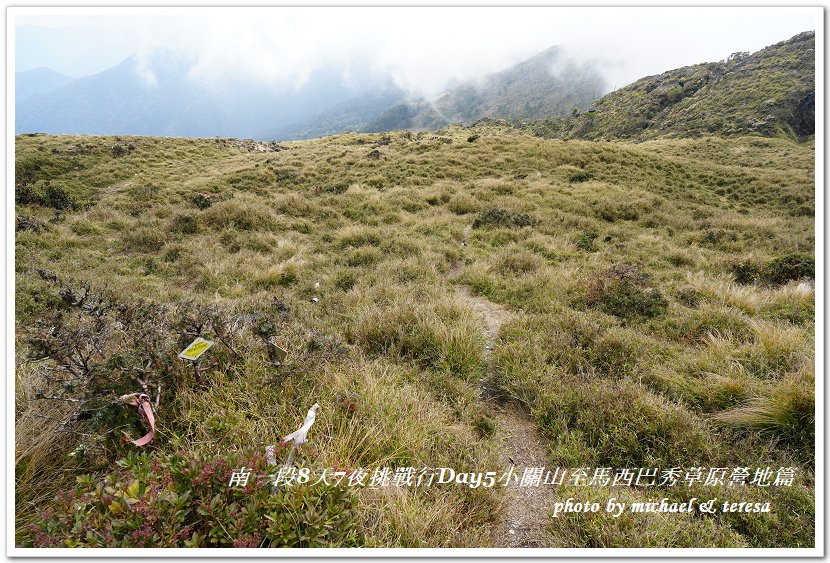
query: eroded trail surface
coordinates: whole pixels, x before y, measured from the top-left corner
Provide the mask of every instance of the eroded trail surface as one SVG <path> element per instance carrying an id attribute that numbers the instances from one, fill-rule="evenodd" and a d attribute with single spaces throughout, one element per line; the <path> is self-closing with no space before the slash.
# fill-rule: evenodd
<path id="1" fill-rule="evenodd" d="M 520 478 L 525 468 L 549 467 L 547 451 L 534 424 L 523 407 L 514 401 L 498 401 L 493 380 L 493 366 L 491 356 L 500 327 L 511 314 L 505 308 L 482 297 L 473 295 L 466 286 L 458 286 L 458 297 L 479 315 L 485 326 L 485 357 L 490 367 L 490 375 L 482 381 L 482 400 L 490 401 L 496 422 L 496 438 L 502 445 L 500 463 L 503 468 L 514 467 Z M 493 544 L 498 547 L 551 547 L 550 535 L 546 530 L 550 520 L 548 514 L 554 500 L 553 490 L 548 486 L 519 487 L 517 481 L 512 481 L 506 489 L 506 506 L 500 523 L 492 532 Z"/>

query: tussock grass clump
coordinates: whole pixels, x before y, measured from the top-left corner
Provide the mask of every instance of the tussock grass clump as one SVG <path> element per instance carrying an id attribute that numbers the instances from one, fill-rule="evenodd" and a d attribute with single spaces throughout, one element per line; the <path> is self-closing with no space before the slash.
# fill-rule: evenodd
<path id="1" fill-rule="evenodd" d="M 349 227 L 341 231 L 337 235 L 337 246 L 343 249 L 354 248 L 358 248 L 366 246 L 379 246 L 382 241 L 381 234 L 374 229 L 367 227 L 359 227 Z"/>
<path id="2" fill-rule="evenodd" d="M 718 336 L 723 338 L 740 342 L 750 341 L 754 334 L 751 324 L 745 316 L 738 311 L 728 308 L 708 306 L 701 306 L 700 308 L 687 311 L 668 320 L 665 324 L 669 336 L 674 339 L 691 343 L 706 344 L 712 336 Z"/>
<path id="3" fill-rule="evenodd" d="M 479 201 L 468 194 L 467 193 L 453 195 L 447 203 L 447 208 L 453 213 L 457 215 L 464 215 L 480 211 L 481 205 Z"/>
<path id="4" fill-rule="evenodd" d="M 552 459 L 571 463 L 618 467 L 645 466 L 665 467 L 675 465 L 705 465 L 714 455 L 713 443 L 709 436 L 711 431 L 686 409 L 668 402 L 629 381 L 571 377 L 560 379 L 555 385 L 548 384 L 535 411 L 542 431 L 552 440 Z"/>
<path id="5" fill-rule="evenodd" d="M 204 221 L 206 228 L 219 229 L 225 228 L 242 231 L 264 230 L 274 227 L 274 220 L 270 213 L 261 206 L 237 197 L 214 204 L 203 212 L 201 217 Z"/>
<path id="6" fill-rule="evenodd" d="M 544 260 L 532 252 L 515 246 L 511 246 L 506 248 L 497 255 L 495 269 L 502 274 L 519 274 L 537 271 L 544 264 Z"/>
<path id="7" fill-rule="evenodd" d="M 620 220 L 629 221 L 635 221 L 639 219 L 642 210 L 642 206 L 629 203 L 611 202 L 613 201 L 605 201 L 599 202 L 594 205 L 594 210 L 596 217 L 610 223 Z"/>
<path id="8" fill-rule="evenodd" d="M 354 331 L 355 342 L 368 352 L 374 354 L 383 354 L 414 361 L 422 366 L 445 371 L 467 378 L 479 373 L 482 368 L 483 339 L 480 325 L 470 311 L 446 300 L 426 304 L 407 300 L 397 300 L 387 305 L 371 306 L 361 312 L 356 321 Z"/>
<path id="9" fill-rule="evenodd" d="M 168 241 L 168 237 L 162 229 L 148 226 L 144 226 L 131 231 L 127 231 L 122 234 L 122 239 L 123 247 L 126 252 L 139 253 L 158 251 L 162 249 Z"/>
<path id="10" fill-rule="evenodd" d="M 815 412 L 814 379 L 810 369 L 806 366 L 802 370 L 787 376 L 776 382 L 763 396 L 753 397 L 743 405 L 717 414 L 714 419 L 724 424 L 750 430 L 758 430 L 783 442 L 795 453 L 800 460 L 810 460 L 815 444 Z"/>

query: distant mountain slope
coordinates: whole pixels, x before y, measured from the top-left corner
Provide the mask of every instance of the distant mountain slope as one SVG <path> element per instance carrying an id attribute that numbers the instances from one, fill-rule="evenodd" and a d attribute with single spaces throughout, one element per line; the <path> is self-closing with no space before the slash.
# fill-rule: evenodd
<path id="1" fill-rule="evenodd" d="M 291 124 L 281 129 L 275 129 L 270 136 L 278 140 L 297 139 L 308 139 L 350 131 L 359 131 L 365 128 L 366 124 L 374 120 L 388 108 L 396 105 L 406 99 L 406 94 L 392 83 L 388 84 L 361 94 L 337 105 L 307 120 Z"/>
<path id="2" fill-rule="evenodd" d="M 17 102 L 38 94 L 49 92 L 61 87 L 73 81 L 73 77 L 62 74 L 48 68 L 42 67 L 15 73 L 15 98 Z"/>
<path id="3" fill-rule="evenodd" d="M 377 83 L 372 77 L 359 76 L 350 83 L 344 80 L 342 69 L 334 66 L 318 69 L 299 87 L 292 84 L 272 86 L 235 76 L 223 76 L 221 80 L 209 82 L 190 75 L 196 61 L 166 50 L 158 50 L 146 56 L 131 56 L 115 67 L 94 75 L 77 80 L 49 92 L 34 95 L 17 103 L 16 133 L 33 132 L 91 134 L 118 134 L 205 137 L 220 136 L 265 138 L 291 123 L 306 119 L 347 100 Z"/>
<path id="4" fill-rule="evenodd" d="M 803 136 L 814 134 L 815 74 L 815 32 L 805 32 L 752 54 L 744 53 L 735 54 L 726 61 L 689 66 L 641 79 L 602 98 L 587 113 L 525 125 L 541 136 L 586 139 L 617 138 L 648 139 L 660 137 L 682 137 L 708 134 L 731 135 L 756 134 L 772 136 L 782 132 Z"/>
<path id="5" fill-rule="evenodd" d="M 604 82 L 598 73 L 591 68 L 579 67 L 564 60 L 561 48 L 554 46 L 531 58 L 500 72 L 489 75 L 479 82 L 468 82 L 452 88 L 434 100 L 420 98 L 399 103 L 389 108 L 363 129 L 368 132 L 375 132 L 402 129 L 435 129 L 450 123 L 471 123 L 485 117 L 511 119 L 538 119 L 546 117 L 565 115 L 575 107 L 585 109 L 589 103 L 603 92 Z"/>

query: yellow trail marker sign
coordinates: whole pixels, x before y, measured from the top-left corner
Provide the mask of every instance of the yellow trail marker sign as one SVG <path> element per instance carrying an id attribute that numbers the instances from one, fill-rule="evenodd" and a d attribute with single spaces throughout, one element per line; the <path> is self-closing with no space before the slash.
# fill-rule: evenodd
<path id="1" fill-rule="evenodd" d="M 200 337 L 197 337 L 193 342 L 186 347 L 183 351 L 178 354 L 178 357 L 183 359 L 195 361 L 215 343 Z"/>

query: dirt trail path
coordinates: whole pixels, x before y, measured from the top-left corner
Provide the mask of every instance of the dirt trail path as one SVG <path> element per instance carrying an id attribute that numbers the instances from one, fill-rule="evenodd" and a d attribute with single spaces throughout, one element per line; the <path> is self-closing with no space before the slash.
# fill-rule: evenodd
<path id="1" fill-rule="evenodd" d="M 507 309 L 482 297 L 473 295 L 467 286 L 458 286 L 457 293 L 460 300 L 468 306 L 484 321 L 485 351 L 484 355 L 489 367 L 489 375 L 482 381 L 481 400 L 490 402 L 496 421 L 496 439 L 501 445 L 500 465 L 506 469 L 512 465 L 520 476 L 526 467 L 549 467 L 547 450 L 534 424 L 523 407 L 514 401 L 499 401 L 492 358 L 492 353 L 499 330 L 510 314 Z M 506 492 L 506 505 L 501 522 L 492 531 L 493 545 L 499 547 L 551 547 L 550 537 L 546 530 L 550 520 L 548 513 L 554 502 L 553 490 L 549 486 L 521 487 L 515 481 L 508 485 Z M 465 243 L 470 230 L 465 230 Z M 461 268 L 458 263 L 453 269 Z"/>

